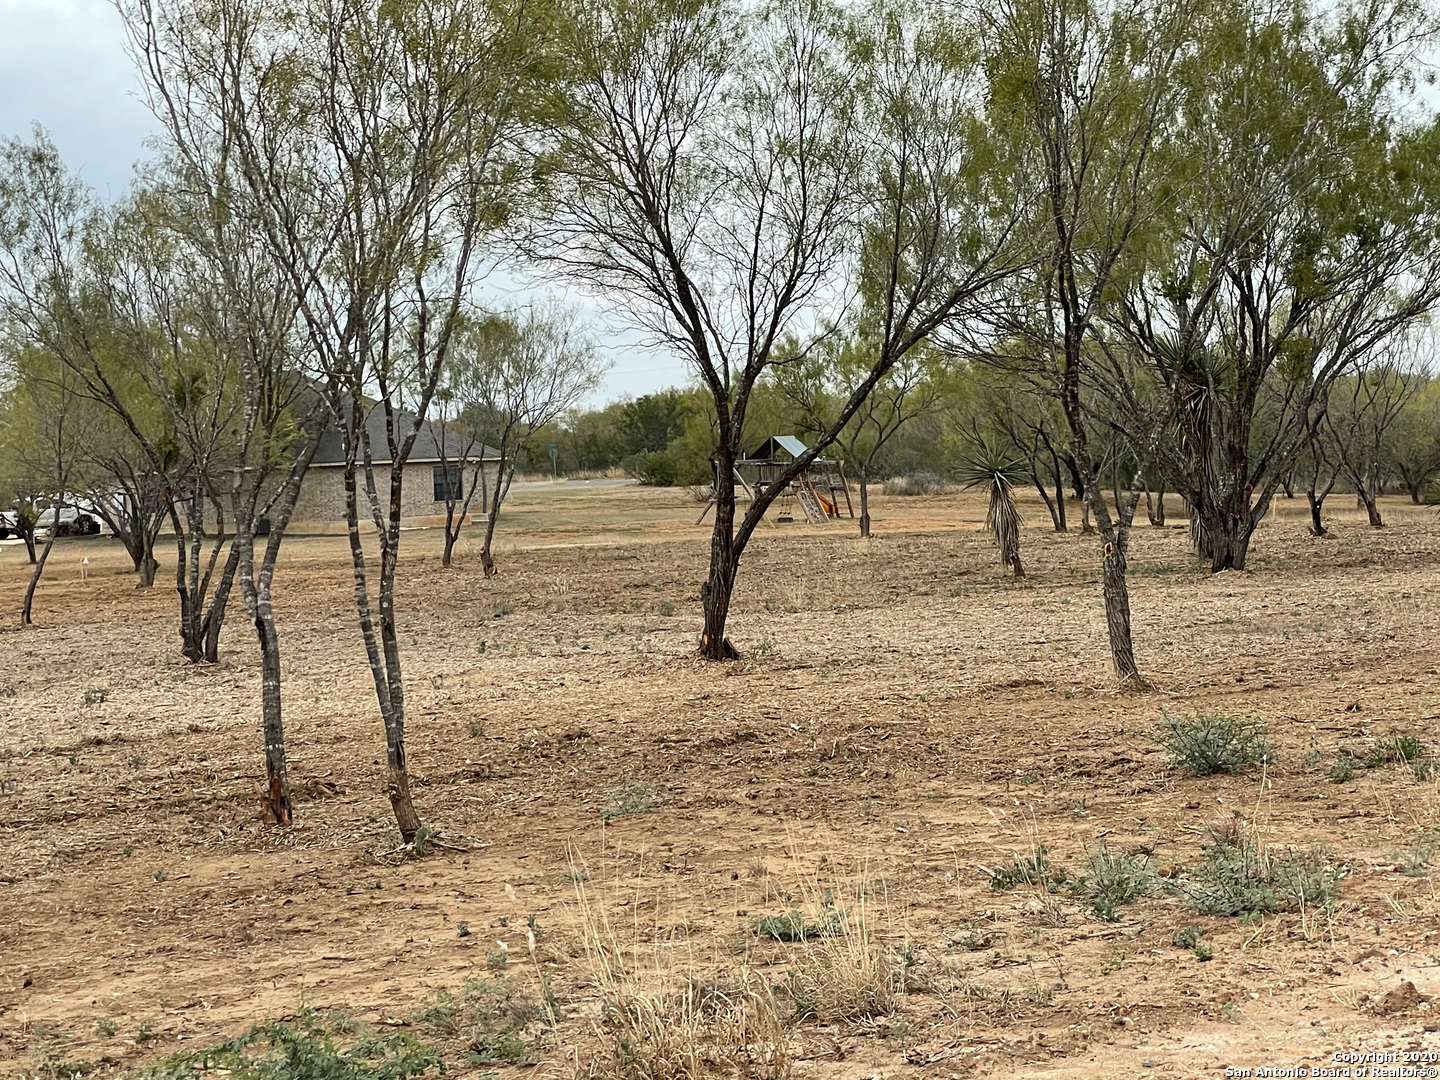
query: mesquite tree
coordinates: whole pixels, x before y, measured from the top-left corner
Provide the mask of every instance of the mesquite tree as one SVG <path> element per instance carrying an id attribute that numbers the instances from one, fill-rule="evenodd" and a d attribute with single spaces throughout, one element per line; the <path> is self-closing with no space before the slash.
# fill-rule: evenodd
<path id="1" fill-rule="evenodd" d="M 1134 656 L 1126 562 L 1130 530 L 1143 479 L 1140 473 L 1112 511 L 1102 492 L 1100 455 L 1093 445 L 1084 385 L 1094 360 L 1098 323 L 1122 264 L 1153 214 L 1164 176 L 1157 176 L 1157 147 L 1178 104 L 1177 69 L 1194 48 L 1192 0 L 1160 0 L 1145 6 L 1078 0 L 1006 0 L 988 17 L 993 109 L 998 119 L 1012 126 L 1013 138 L 1034 145 L 1041 160 L 1036 231 L 1039 250 L 1032 269 L 997 315 L 1002 341 L 990 357 L 1009 366 L 1019 357 L 1056 395 L 1069 429 L 1070 449 L 1083 489 L 1086 512 L 1093 516 L 1102 540 L 1102 574 L 1107 632 L 1113 665 L 1122 686 L 1144 686 Z"/>
<path id="2" fill-rule="evenodd" d="M 859 536 L 870 537 L 869 486 L 876 464 L 892 439 L 907 424 L 934 411 L 941 401 L 933 358 L 917 350 L 899 361 L 869 394 L 835 440 L 854 469 L 860 503 Z M 817 348 L 805 362 L 781 368 L 774 379 L 780 392 L 800 410 L 811 430 L 826 431 L 833 425 L 833 414 L 848 401 L 855 385 L 869 376 L 872 354 L 864 343 L 836 339 Z"/>
<path id="3" fill-rule="evenodd" d="M 80 442 L 84 429 L 84 403 L 76 392 L 75 377 L 47 351 L 32 347 L 7 350 L 11 355 L 0 358 L 0 374 L 13 384 L 0 400 L 0 454 L 12 475 L 8 486 L 35 492 L 43 488 L 50 498 L 51 523 L 44 547 L 36 558 L 34 539 L 35 518 L 30 520 L 26 542 L 33 569 L 22 600 L 20 616 L 22 625 L 31 625 L 35 593 L 60 529 L 60 516 L 68 497 L 81 482 L 82 455 Z"/>
<path id="4" fill-rule="evenodd" d="M 486 520 L 480 555 L 485 576 L 496 574 L 492 545 L 500 511 L 520 459 L 535 432 L 558 419 L 597 388 L 604 369 L 588 336 L 580 329 L 574 312 L 555 305 L 542 305 L 487 318 L 462 328 L 436 398 L 442 426 L 438 439 L 442 465 L 464 471 L 471 456 L 469 485 L 446 485 L 445 543 L 442 564 L 449 567 L 452 550 L 476 493 Z M 496 455 L 487 463 L 480 459 L 491 449 Z M 486 469 L 491 463 L 495 470 L 493 483 Z M 442 423 L 452 415 L 454 424 Z"/>
<path id="5" fill-rule="evenodd" d="M 1338 466 L 1366 511 L 1368 523 L 1372 528 L 1384 526 L 1377 500 L 1390 465 L 1389 442 L 1393 425 L 1419 387 L 1420 375 L 1387 362 L 1366 363 L 1352 375 L 1338 381 L 1330 390 L 1323 423 Z"/>
<path id="6" fill-rule="evenodd" d="M 240 554 L 227 532 L 227 480 L 235 465 L 231 435 L 241 415 L 237 350 L 228 331 L 213 319 L 213 269 L 173 226 L 186 193 L 168 185 L 162 189 L 142 188 L 108 214 L 92 233 L 90 248 L 99 267 L 93 287 L 104 298 L 110 330 L 161 419 L 162 438 L 150 453 L 158 460 L 168 443 L 176 449 L 166 477 L 165 508 L 172 527 L 176 553 L 176 590 L 179 598 L 182 653 L 189 661 L 214 663 Z"/>
<path id="7" fill-rule="evenodd" d="M 31 143 L 12 138 L 0 143 L 0 311 L 30 344 L 51 354 L 75 376 L 76 392 L 98 404 L 109 416 L 87 427 L 86 451 L 102 483 L 113 480 L 116 491 L 97 491 L 96 510 L 126 543 L 143 589 L 153 585 L 157 565 L 153 554 L 155 536 L 173 498 L 170 478 L 182 464 L 175 446 L 167 437 L 161 408 L 149 392 L 127 346 L 123 313 L 116 310 L 103 256 L 107 216 L 81 181 L 65 167 L 54 143 L 38 128 Z"/>
<path id="8" fill-rule="evenodd" d="M 556 131 L 543 161 L 552 168 L 544 217 L 528 249 L 620 306 L 637 326 L 687 357 L 711 399 L 715 424 L 716 506 L 699 651 L 710 660 L 736 657 L 725 630 L 741 554 L 770 504 L 830 445 L 893 365 L 1007 273 L 1009 229 L 1017 217 L 1009 192 L 989 183 L 1000 143 L 990 137 L 973 48 L 935 12 L 874 8 L 858 16 L 816 0 L 755 10 L 726 0 L 611 0 L 567 9 L 559 38 L 560 72 L 551 106 Z M 756 386 L 768 370 L 800 360 L 839 325 L 862 280 L 875 331 L 868 370 L 808 448 L 759 491 L 738 521 L 731 475 L 749 437 L 745 424 Z"/>
<path id="9" fill-rule="evenodd" d="M 1186 500 L 1197 520 L 1200 551 L 1213 571 L 1244 568 L 1252 535 L 1322 421 L 1333 386 L 1422 319 L 1440 300 L 1440 121 L 1413 109 L 1411 73 L 1433 27 L 1427 14 L 1407 0 L 1351 4 L 1298 3 L 1281 9 L 1262 3 L 1224 4 L 1195 25 L 1200 51 L 1174 78 L 1180 94 L 1164 150 L 1179 181 L 1150 223 L 1143 251 L 1118 277 L 1098 350 L 1105 358 L 1089 371 L 1115 422 Z M 1368 491 L 1367 466 L 1355 470 L 1355 483 Z"/>
<path id="10" fill-rule="evenodd" d="M 379 6 L 357 0 L 311 0 L 275 9 L 236 0 L 155 2 L 140 0 L 129 21 L 157 44 L 147 55 L 169 57 L 174 99 L 197 105 L 230 140 L 238 214 L 262 239 L 287 288 L 313 372 L 345 448 L 343 478 L 356 610 L 386 736 L 389 796 L 402 837 L 412 841 L 422 825 L 411 796 L 405 737 L 406 710 L 395 595 L 405 466 L 423 424 L 480 271 L 486 238 L 506 218 L 515 175 L 506 155 L 541 36 L 524 7 L 509 8 L 503 0 L 407 0 Z M 367 556 L 361 521 L 374 528 L 374 560 Z"/>

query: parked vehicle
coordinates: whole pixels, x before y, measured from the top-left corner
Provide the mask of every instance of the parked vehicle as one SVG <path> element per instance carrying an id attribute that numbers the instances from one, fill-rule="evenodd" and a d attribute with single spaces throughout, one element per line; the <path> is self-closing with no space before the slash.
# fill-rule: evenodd
<path id="1" fill-rule="evenodd" d="M 60 510 L 57 536 L 81 536 L 98 535 L 101 530 L 100 520 L 91 514 L 74 506 L 66 506 Z M 37 535 L 48 534 L 57 517 L 54 508 L 40 512 L 36 529 Z"/>
<path id="2" fill-rule="evenodd" d="M 17 528 L 16 518 L 13 511 L 0 511 L 0 540 L 6 540 L 19 535 Z"/>

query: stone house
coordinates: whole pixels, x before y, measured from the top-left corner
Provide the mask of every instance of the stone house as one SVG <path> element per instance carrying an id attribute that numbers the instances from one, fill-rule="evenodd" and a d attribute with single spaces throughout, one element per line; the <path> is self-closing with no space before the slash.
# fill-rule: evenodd
<path id="1" fill-rule="evenodd" d="M 450 428 L 426 420 L 421 428 L 403 470 L 401 526 L 406 528 L 444 525 L 448 490 L 461 505 L 477 475 L 474 465 L 481 463 L 485 483 L 492 492 L 498 475 L 499 452 L 490 446 L 472 442 Z M 303 482 L 288 532 L 292 534 L 342 534 L 346 529 L 344 478 L 345 453 L 342 434 L 332 426 L 325 433 Z M 384 507 L 388 504 L 391 471 L 383 410 L 375 406 L 367 413 L 366 424 L 371 449 L 378 495 Z M 362 531 L 374 531 L 364 491 L 363 466 L 356 472 L 360 491 L 360 519 Z M 480 492 L 475 492 L 468 521 L 483 517 Z M 411 414 L 397 414 L 397 430 L 407 430 L 412 420 Z"/>

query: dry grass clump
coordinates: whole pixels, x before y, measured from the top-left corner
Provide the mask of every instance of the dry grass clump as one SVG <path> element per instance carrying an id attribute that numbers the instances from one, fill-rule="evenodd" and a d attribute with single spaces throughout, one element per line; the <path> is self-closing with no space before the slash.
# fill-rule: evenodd
<path id="1" fill-rule="evenodd" d="M 860 1021 L 893 1013 L 904 986 L 904 966 L 895 952 L 877 941 L 869 926 L 864 892 L 860 892 L 853 907 L 842 909 L 831 900 L 827 915 L 829 931 L 825 936 L 809 939 L 813 942 L 796 962 L 790 976 L 789 992 L 795 1003 L 797 1019 L 810 1015 L 825 1021 Z"/>
<path id="2" fill-rule="evenodd" d="M 764 981 L 746 971 L 733 986 L 689 981 L 676 993 L 645 992 L 632 977 L 613 980 L 604 990 L 601 1020 L 595 1029 L 600 1048 L 577 1070 L 577 1076 L 601 1080 L 701 1080 L 708 1077 L 724 1077 L 786 1080 L 794 1074 L 786 1030 L 777 1001 Z"/>
<path id="3" fill-rule="evenodd" d="M 747 970 L 714 980 L 685 979 L 678 990 L 658 991 L 652 988 L 665 982 L 664 972 L 653 968 L 648 979 L 642 971 L 637 940 L 630 948 L 622 947 L 603 910 L 592 904 L 585 883 L 588 877 L 573 860 L 571 868 L 588 969 L 603 998 L 600 1018 L 594 1023 L 592 1048 L 577 1060 L 575 1076 L 595 1080 L 703 1080 L 709 1076 L 761 1080 L 789 1080 L 793 1066 L 782 1012 L 767 981 Z"/>

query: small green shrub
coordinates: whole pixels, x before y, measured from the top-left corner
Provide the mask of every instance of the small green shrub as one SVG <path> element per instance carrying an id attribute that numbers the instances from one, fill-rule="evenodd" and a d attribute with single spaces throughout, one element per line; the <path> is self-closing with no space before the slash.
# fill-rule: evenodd
<path id="1" fill-rule="evenodd" d="M 1335 761 L 1327 772 L 1328 778 L 1335 783 L 1348 783 L 1356 777 L 1359 761 L 1354 755 L 1343 749 L 1337 752 Z"/>
<path id="2" fill-rule="evenodd" d="M 1408 849 L 1397 856 L 1397 860 L 1404 875 L 1410 877 L 1424 877 L 1429 874 L 1428 863 L 1436 848 L 1436 839 L 1433 830 L 1427 829 L 1419 833 Z"/>
<path id="3" fill-rule="evenodd" d="M 1201 777 L 1222 773 L 1239 773 L 1252 766 L 1272 760 L 1271 748 L 1265 736 L 1266 726 L 1257 720 L 1239 718 L 1215 711 L 1196 712 L 1193 720 L 1162 717 L 1161 722 L 1169 732 L 1158 741 L 1170 752 L 1176 764 L 1189 770 L 1193 775 Z"/>
<path id="4" fill-rule="evenodd" d="M 623 780 L 619 787 L 607 793 L 610 803 L 601 809 L 602 820 L 608 821 L 625 815 L 647 811 L 660 801 L 660 792 L 658 788 L 643 781 L 631 778 Z"/>
<path id="5" fill-rule="evenodd" d="M 1174 943 L 1181 948 L 1189 950 L 1194 948 L 1200 941 L 1205 932 L 1204 928 L 1193 925 L 1189 925 L 1176 932 L 1173 939 Z"/>
<path id="6" fill-rule="evenodd" d="M 1121 920 L 1116 908 L 1130 905 L 1153 887 L 1154 876 L 1146 869 L 1145 858 L 1111 853 L 1102 841 L 1090 854 L 1086 871 L 1075 883 L 1075 892 L 1087 901 L 1096 915 L 1107 921 L 1114 922 Z"/>
<path id="7" fill-rule="evenodd" d="M 753 931 L 757 936 L 766 937 L 782 942 L 803 942 L 807 940 L 837 934 L 843 927 L 843 916 L 835 909 L 832 898 L 827 897 L 824 915 L 817 921 L 812 921 L 799 909 L 775 915 L 760 916 L 752 920 L 751 925 Z"/>
<path id="8" fill-rule="evenodd" d="M 1366 768 L 1377 768 L 1393 762 L 1413 763 L 1421 759 L 1424 753 L 1425 745 L 1418 737 L 1411 735 L 1391 735 L 1374 738 L 1371 750 L 1364 760 Z"/>
<path id="9" fill-rule="evenodd" d="M 661 600 L 657 606 L 657 613 L 663 617 L 669 617 L 674 615 L 676 611 L 676 606 L 674 602 L 669 600 Z"/>
<path id="10" fill-rule="evenodd" d="M 1239 832 L 1229 837 L 1216 837 L 1206 848 L 1204 860 L 1187 871 L 1179 887 L 1194 908 L 1202 914 L 1233 916 L 1248 919 L 1275 912 L 1306 907 L 1330 908 L 1336 896 L 1338 872 L 1328 866 L 1320 851 L 1282 852 L 1266 847 L 1256 837 Z"/>
<path id="11" fill-rule="evenodd" d="M 151 1073 L 152 1080 L 182 1080 L 216 1074 L 239 1080 L 402 1080 L 423 1075 L 441 1065 L 440 1057 L 430 1048 L 405 1035 L 377 1036 L 342 1017 L 326 1017 L 304 1008 L 295 1020 L 257 1025 L 247 1033 L 211 1049 L 172 1058 Z"/>
<path id="12" fill-rule="evenodd" d="M 109 695 L 109 689 L 101 687 L 93 687 L 85 690 L 83 694 L 83 704 L 88 707 L 106 702 Z"/>
<path id="13" fill-rule="evenodd" d="M 1028 855 L 1016 856 L 1011 863 L 991 870 L 990 889 L 997 891 L 1004 891 L 1023 885 L 1046 888 L 1065 883 L 1066 875 L 1063 869 L 1052 865 L 1044 845 L 1039 845 Z"/>
<path id="14" fill-rule="evenodd" d="M 534 1046 L 526 1039 L 525 1029 L 534 1022 L 546 1018 L 546 1008 L 518 990 L 513 979 L 512 978 L 476 979 L 466 982 L 459 992 L 442 991 L 411 1019 L 415 1026 L 433 1037 L 461 1043 L 471 1065 L 503 1064 L 520 1065 L 534 1064 L 537 1059 Z M 558 1018 L 558 1011 L 551 1007 L 549 1023 Z"/>

